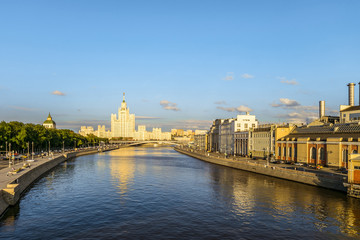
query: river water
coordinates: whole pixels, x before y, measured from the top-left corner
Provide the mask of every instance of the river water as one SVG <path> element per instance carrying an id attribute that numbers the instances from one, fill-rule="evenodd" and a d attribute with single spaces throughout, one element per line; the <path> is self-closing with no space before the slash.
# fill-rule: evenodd
<path id="1" fill-rule="evenodd" d="M 351 198 L 342 193 L 264 176 L 211 164 L 180 154 L 169 148 L 148 148 L 142 147 L 122 149 L 104 153 L 79 157 L 61 164 L 35 183 L 24 195 L 17 206 L 10 209 L 0 221 L 0 238 L 5 239 L 356 239 L 360 238 L 360 200 Z"/>

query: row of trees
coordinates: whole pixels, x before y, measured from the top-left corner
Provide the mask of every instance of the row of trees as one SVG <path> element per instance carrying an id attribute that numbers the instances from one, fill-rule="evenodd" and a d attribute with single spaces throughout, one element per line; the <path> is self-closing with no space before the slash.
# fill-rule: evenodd
<path id="1" fill-rule="evenodd" d="M 31 152 L 32 142 L 34 145 L 34 149 L 41 150 L 48 150 L 49 146 L 49 141 L 51 149 L 62 149 L 62 147 L 69 148 L 84 146 L 91 146 L 103 142 L 108 143 L 108 139 L 99 138 L 94 135 L 87 136 L 85 137 L 78 134 L 71 130 L 65 129 L 48 129 L 41 125 L 37 124 L 30 124 L 32 123 L 24 124 L 24 123 L 15 121 L 9 122 L 2 121 L 0 124 L 0 151 L 5 151 L 9 146 L 9 142 L 11 145 L 11 149 L 19 152 L 23 151 L 29 147 Z"/>

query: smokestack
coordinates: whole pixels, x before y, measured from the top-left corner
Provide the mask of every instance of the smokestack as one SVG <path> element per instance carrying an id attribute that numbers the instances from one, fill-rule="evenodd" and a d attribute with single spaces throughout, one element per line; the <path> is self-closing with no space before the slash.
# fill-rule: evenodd
<path id="1" fill-rule="evenodd" d="M 324 115 L 325 117 L 325 101 L 319 101 L 319 116 L 320 120 Z"/>
<path id="2" fill-rule="evenodd" d="M 349 88 L 349 97 L 348 95 L 349 99 L 349 104 L 347 105 L 354 106 L 354 89 L 355 83 L 350 83 L 347 85 Z"/>

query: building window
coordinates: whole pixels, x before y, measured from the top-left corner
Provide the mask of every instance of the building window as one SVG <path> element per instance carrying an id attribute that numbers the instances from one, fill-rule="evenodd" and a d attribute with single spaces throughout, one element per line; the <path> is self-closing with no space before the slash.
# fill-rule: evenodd
<path id="1" fill-rule="evenodd" d="M 292 157 L 292 147 L 289 147 L 289 157 Z"/>
<path id="2" fill-rule="evenodd" d="M 348 150 L 346 149 L 345 148 L 342 152 L 342 162 L 344 163 L 348 161 Z"/>
<path id="3" fill-rule="evenodd" d="M 252 128 L 255 128 L 255 124 L 252 124 Z"/>
<path id="4" fill-rule="evenodd" d="M 322 161 L 326 160 L 325 159 L 325 151 L 323 147 L 322 146 L 319 150 L 319 157 L 320 155 L 319 159 Z"/>
<path id="5" fill-rule="evenodd" d="M 352 154 L 358 154 L 358 151 L 357 150 L 353 150 Z"/>
<path id="6" fill-rule="evenodd" d="M 278 147 L 278 155 L 281 156 L 281 147 Z"/>
<path id="7" fill-rule="evenodd" d="M 316 148 L 314 147 L 312 147 L 311 152 L 311 159 L 315 159 L 316 161 L 316 154 L 317 156 L 316 152 Z"/>
<path id="8" fill-rule="evenodd" d="M 294 156 L 296 159 L 297 155 L 297 147 L 294 147 Z"/>
<path id="9" fill-rule="evenodd" d="M 286 157 L 286 147 L 283 148 L 284 152 L 284 156 Z"/>
<path id="10" fill-rule="evenodd" d="M 245 130 L 246 129 L 248 128 L 248 124 L 246 122 L 244 125 Z"/>

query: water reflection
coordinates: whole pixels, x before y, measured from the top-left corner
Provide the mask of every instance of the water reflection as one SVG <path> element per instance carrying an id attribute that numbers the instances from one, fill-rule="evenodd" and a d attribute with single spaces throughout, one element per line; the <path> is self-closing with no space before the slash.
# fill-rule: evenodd
<path id="1" fill-rule="evenodd" d="M 347 197 L 342 193 L 300 184 L 206 163 L 177 153 L 169 148 L 140 148 L 119 149 L 115 151 L 80 157 L 59 166 L 37 182 L 16 207 L 12 208 L 0 222 L 0 238 L 11 239 L 21 238 L 28 239 L 49 239 L 53 238 L 66 239 L 89 238 L 137 239 L 155 238 L 160 239 L 289 239 L 345 239 L 351 237 L 358 238 L 360 229 L 360 200 Z"/>
<path id="2" fill-rule="evenodd" d="M 144 155 L 144 153 L 142 154 L 137 153 L 135 156 L 135 153 L 134 148 L 125 148 L 114 151 L 110 152 L 111 159 L 109 165 L 111 175 L 113 179 L 112 183 L 119 189 L 118 193 L 122 196 L 126 194 L 128 190 L 128 186 L 133 182 L 135 170 L 135 163 L 134 159 L 136 155 Z"/>
<path id="3" fill-rule="evenodd" d="M 338 226 L 338 231 L 345 234 L 358 237 L 360 228 L 360 203 L 359 199 L 350 198 L 342 193 L 305 185 L 242 171 L 222 167 L 220 172 L 219 167 L 216 166 L 212 168 L 211 174 L 213 181 L 218 182 L 220 186 L 214 185 L 214 194 L 221 194 L 220 198 L 232 206 L 233 212 L 242 217 L 254 217 L 255 213 L 267 213 L 272 224 L 277 225 L 282 223 L 286 225 L 296 223 L 305 224 L 321 232 L 333 231 L 334 226 Z M 289 225 L 290 228 L 294 227 Z"/>

